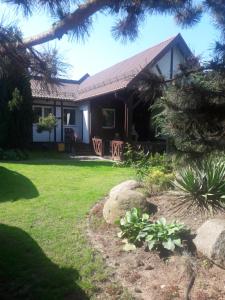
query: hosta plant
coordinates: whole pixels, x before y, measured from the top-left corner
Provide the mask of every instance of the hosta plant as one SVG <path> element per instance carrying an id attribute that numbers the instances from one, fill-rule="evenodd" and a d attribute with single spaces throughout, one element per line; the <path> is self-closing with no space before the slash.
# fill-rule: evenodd
<path id="1" fill-rule="evenodd" d="M 150 251 L 154 249 L 160 250 L 164 248 L 171 251 L 174 251 L 176 247 L 182 247 L 182 238 L 187 231 L 183 225 L 176 222 L 168 223 L 166 222 L 165 218 L 161 218 L 161 219 L 155 222 L 151 222 L 148 214 L 141 214 L 140 210 L 134 208 L 130 211 L 127 211 L 125 217 L 120 220 L 120 225 L 121 231 L 118 236 L 122 238 L 126 241 L 129 251 L 133 247 L 132 244 L 136 245 L 146 243 Z"/>
<path id="2" fill-rule="evenodd" d="M 139 234 L 137 238 L 138 239 L 144 239 L 149 249 L 150 250 L 155 249 L 159 249 L 164 248 L 168 250 L 173 251 L 175 250 L 175 247 L 182 247 L 182 237 L 187 230 L 186 230 L 184 225 L 176 222 L 175 221 L 171 223 L 167 223 L 165 218 L 162 218 L 157 221 L 153 223 L 151 223 L 142 230 Z"/>
<path id="3" fill-rule="evenodd" d="M 197 206 L 200 210 L 213 211 L 220 209 L 224 209 L 225 199 L 225 160 L 220 159 L 216 160 L 217 159 L 212 159 L 205 160 L 201 163 L 197 165 L 187 167 L 186 169 L 182 170 L 176 178 L 174 182 L 174 186 L 182 191 L 187 195 L 181 203 L 182 204 L 186 204 L 188 208 L 192 206 Z"/>
<path id="4" fill-rule="evenodd" d="M 121 232 L 119 233 L 119 237 L 124 238 L 125 238 L 131 243 L 135 243 L 139 240 L 136 239 L 140 232 L 149 223 L 149 215 L 145 213 L 143 215 L 140 210 L 141 209 L 133 208 L 131 210 L 126 212 L 124 218 L 121 218 L 120 223 Z"/>

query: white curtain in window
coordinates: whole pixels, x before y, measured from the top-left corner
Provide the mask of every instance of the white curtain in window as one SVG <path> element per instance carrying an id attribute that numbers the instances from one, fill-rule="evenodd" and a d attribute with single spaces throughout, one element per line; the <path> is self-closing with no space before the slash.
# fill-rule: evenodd
<path id="1" fill-rule="evenodd" d="M 70 123 L 70 113 L 67 113 L 66 118 L 67 122 L 66 120 L 66 123 L 68 126 Z"/>

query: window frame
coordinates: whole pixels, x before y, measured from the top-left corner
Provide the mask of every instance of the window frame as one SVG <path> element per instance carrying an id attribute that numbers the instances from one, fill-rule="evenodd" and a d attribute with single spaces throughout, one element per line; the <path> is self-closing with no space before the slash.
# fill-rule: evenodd
<path id="1" fill-rule="evenodd" d="M 37 108 L 41 108 L 41 116 L 39 117 L 44 117 L 44 110 L 45 108 L 50 109 L 51 109 L 51 113 L 53 114 L 53 107 L 51 106 L 44 106 L 40 105 L 36 104 L 38 105 L 33 105 L 32 110 L 34 113 L 34 109 Z M 33 122 L 32 121 L 33 125 L 38 124 L 38 122 Z"/>
<path id="2" fill-rule="evenodd" d="M 116 119 L 116 109 L 114 108 L 102 108 L 102 113 L 103 117 L 104 118 L 104 114 L 103 111 L 108 111 L 113 112 L 113 125 L 111 126 L 104 126 L 104 123 L 102 126 L 103 129 L 115 129 Z M 103 118 L 103 121 L 105 120 Z"/>
<path id="3" fill-rule="evenodd" d="M 50 109 L 51 111 L 47 116 L 50 114 L 53 114 L 53 107 L 49 107 L 51 106 L 47 107 L 49 106 L 43 106 L 43 115 L 41 116 L 46 117 L 45 114 L 45 109 Z"/>
<path id="4" fill-rule="evenodd" d="M 42 106 L 38 105 L 34 105 L 36 106 L 33 106 L 32 110 L 34 115 L 34 109 L 36 108 L 40 108 L 41 110 L 41 116 L 39 117 L 42 117 L 43 111 Z M 33 122 L 31 123 L 36 124 L 38 124 L 38 122 L 35 122 L 33 118 Z"/>

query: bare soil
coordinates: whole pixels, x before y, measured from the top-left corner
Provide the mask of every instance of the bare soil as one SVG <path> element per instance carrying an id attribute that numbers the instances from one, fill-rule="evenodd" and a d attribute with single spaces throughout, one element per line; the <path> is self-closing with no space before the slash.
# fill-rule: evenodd
<path id="1" fill-rule="evenodd" d="M 193 251 L 192 254 L 186 250 L 167 256 L 161 256 L 157 251 L 148 251 L 143 247 L 139 248 L 134 251 L 127 252 L 123 251 L 123 242 L 116 236 L 120 229 L 116 226 L 106 224 L 103 218 L 102 213 L 104 200 L 94 206 L 90 213 L 88 220 L 88 227 L 87 231 L 89 239 L 94 248 L 98 250 L 102 255 L 107 265 L 113 269 L 113 278 L 123 286 L 123 288 L 128 290 L 132 297 L 128 295 L 122 298 L 120 296 L 121 292 L 114 285 L 114 290 L 108 286 L 102 287 L 105 296 L 99 295 L 98 299 L 115 299 L 162 300 L 187 299 L 186 293 L 191 284 L 192 279 L 194 279 L 194 283 L 190 293 L 190 299 L 195 300 L 225 300 L 225 270 L 214 264 L 208 259 Z M 175 212 L 174 208 L 179 202 L 178 196 L 174 193 L 165 193 L 148 199 L 155 211 L 152 219 L 157 219 L 163 216 L 169 221 L 175 219 L 187 225 L 193 234 L 197 231 L 196 230 L 209 216 L 199 214 L 194 209 L 188 211 L 185 216 L 181 211 Z M 218 213 L 212 217 L 225 218 L 225 213 Z"/>

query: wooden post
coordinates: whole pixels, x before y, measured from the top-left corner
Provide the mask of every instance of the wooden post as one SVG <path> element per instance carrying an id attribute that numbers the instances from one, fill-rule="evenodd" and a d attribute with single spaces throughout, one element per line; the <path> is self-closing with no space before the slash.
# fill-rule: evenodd
<path id="1" fill-rule="evenodd" d="M 133 99 L 129 97 L 125 103 L 125 116 L 124 120 L 125 120 L 124 124 L 125 132 L 125 139 L 128 143 L 129 142 L 131 141 L 131 137 L 132 121 L 133 114 L 132 103 Z"/>
<path id="2" fill-rule="evenodd" d="M 64 123 L 63 116 L 63 103 L 61 100 L 61 142 L 63 142 L 63 121 Z"/>
<path id="3" fill-rule="evenodd" d="M 54 111 L 54 115 L 56 118 L 56 102 L 54 99 L 54 108 L 53 106 Z M 56 125 L 54 128 L 54 141 L 56 144 Z"/>
<path id="4" fill-rule="evenodd" d="M 125 140 L 127 137 L 127 104 L 128 103 L 124 102 L 124 126 Z"/>

